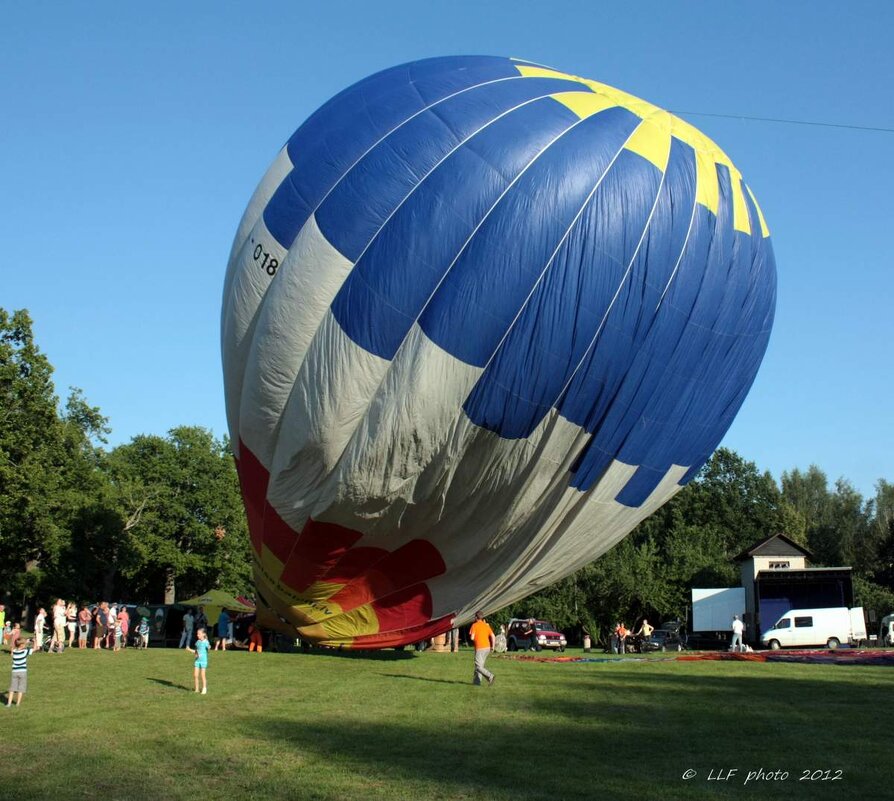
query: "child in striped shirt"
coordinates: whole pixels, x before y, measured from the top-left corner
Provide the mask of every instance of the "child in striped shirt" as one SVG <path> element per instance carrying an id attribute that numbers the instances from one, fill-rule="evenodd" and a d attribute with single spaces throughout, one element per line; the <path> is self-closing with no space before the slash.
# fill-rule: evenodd
<path id="1" fill-rule="evenodd" d="M 12 652 L 12 674 L 10 687 L 6 706 L 11 707 L 13 703 L 13 699 L 17 694 L 16 706 L 21 705 L 22 697 L 27 689 L 27 660 L 32 652 L 32 640 L 28 639 L 24 644 L 19 644 Z"/>

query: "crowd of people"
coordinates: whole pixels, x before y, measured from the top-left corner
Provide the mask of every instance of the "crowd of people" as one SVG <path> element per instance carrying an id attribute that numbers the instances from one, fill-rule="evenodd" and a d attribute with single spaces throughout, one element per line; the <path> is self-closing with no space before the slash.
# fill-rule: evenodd
<path id="1" fill-rule="evenodd" d="M 623 621 L 619 621 L 615 626 L 612 632 L 610 646 L 612 653 L 619 654 L 623 654 L 627 652 L 628 648 L 628 638 L 633 637 L 638 642 L 644 640 L 648 640 L 655 628 L 644 617 L 639 630 L 634 632 L 627 628 Z M 640 646 L 637 646 L 633 649 L 635 650 Z"/>
<path id="2" fill-rule="evenodd" d="M 3 632 L 3 641 L 13 656 L 13 677 L 6 705 L 20 704 L 27 685 L 27 659 L 34 649 L 60 653 L 67 647 L 73 648 L 76 636 L 78 648 L 121 650 L 128 646 L 128 636 L 132 637 L 132 646 L 148 647 L 151 630 L 146 608 L 132 607 L 138 618 L 132 632 L 132 614 L 128 606 L 105 602 L 79 608 L 73 603 L 58 599 L 48 614 L 42 606 L 36 615 L 34 640 L 24 640 L 18 623 L 12 625 L 5 620 L 5 608 L 0 603 L 0 626 Z M 210 625 L 203 607 L 187 610 L 183 614 L 178 648 L 194 654 L 194 688 L 196 693 L 207 694 L 208 653 L 212 650 L 226 651 L 228 647 L 240 646 L 260 653 L 263 649 L 262 633 L 251 617 L 240 616 L 247 624 L 244 641 L 236 641 L 234 634 L 235 622 L 225 608 L 221 610 L 214 626 Z M 496 636 L 479 610 L 468 634 L 475 651 L 473 684 L 494 684 L 494 675 L 484 666 L 489 653 L 506 651 L 506 627 L 501 625 Z M 635 634 L 619 621 L 612 632 L 611 651 L 624 654 L 629 635 L 648 638 L 655 629 L 645 618 Z M 531 649 L 538 650 L 535 621 L 531 618 L 521 630 Z M 458 645 L 460 631 L 456 628 L 450 632 L 451 645 Z M 213 646 L 208 632 L 214 635 Z"/>
<path id="3" fill-rule="evenodd" d="M 23 636 L 21 624 L 6 620 L 6 607 L 0 603 L 0 628 L 3 644 L 12 655 L 12 678 L 6 706 L 20 705 L 27 688 L 27 659 L 35 650 L 59 654 L 70 648 L 118 651 L 128 647 L 148 648 L 154 625 L 159 639 L 168 642 L 162 619 L 153 617 L 147 607 L 106 602 L 78 605 L 60 598 L 48 609 L 39 607 L 34 618 L 34 635 L 30 639 Z M 213 626 L 209 623 L 205 607 L 186 608 L 183 615 L 178 647 L 195 655 L 194 666 L 195 692 L 207 694 L 208 651 L 213 650 L 225 651 L 229 648 L 240 647 L 259 653 L 263 651 L 263 636 L 252 615 L 240 615 L 235 618 L 225 609 L 221 610 Z M 237 634 L 244 636 L 240 641 L 235 638 Z M 176 616 L 171 623 L 176 625 Z"/>
<path id="4" fill-rule="evenodd" d="M 79 607 L 74 603 L 58 599 L 47 614 L 45 607 L 39 607 L 34 623 L 34 645 L 36 649 L 59 653 L 74 646 L 77 638 L 77 648 L 107 649 L 117 651 L 127 646 L 129 642 L 138 647 L 148 647 L 149 628 L 147 615 L 134 620 L 127 606 L 103 601 L 91 606 L 84 604 Z"/>

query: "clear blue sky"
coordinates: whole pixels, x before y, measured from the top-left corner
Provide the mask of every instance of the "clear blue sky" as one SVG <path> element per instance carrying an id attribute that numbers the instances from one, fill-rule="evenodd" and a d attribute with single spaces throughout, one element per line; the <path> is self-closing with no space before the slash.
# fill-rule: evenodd
<path id="1" fill-rule="evenodd" d="M 0 34 L 0 237 L 0 307 L 30 309 L 39 344 L 55 366 L 58 393 L 77 385 L 111 420 L 113 444 L 182 424 L 199 424 L 225 434 L 219 343 L 219 298 L 232 235 L 254 186 L 287 137 L 315 109 L 338 90 L 381 68 L 431 55 L 488 54 L 522 57 L 611 84 L 673 111 L 741 115 L 893 128 L 894 6 L 884 3 L 533 2 L 243 3 L 91 3 L 19 3 L 6 6 Z M 758 197 L 771 229 L 779 273 L 778 317 L 763 368 L 724 443 L 778 478 L 783 470 L 816 464 L 832 479 L 845 476 L 867 497 L 880 477 L 894 481 L 894 307 L 894 267 L 890 233 L 894 219 L 894 133 L 764 123 L 682 114 L 726 149 Z"/>

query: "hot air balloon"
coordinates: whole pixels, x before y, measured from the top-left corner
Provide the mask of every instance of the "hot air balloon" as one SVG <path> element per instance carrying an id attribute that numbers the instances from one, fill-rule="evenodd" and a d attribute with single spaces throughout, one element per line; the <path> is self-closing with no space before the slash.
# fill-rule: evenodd
<path id="1" fill-rule="evenodd" d="M 223 291 L 222 351 L 228 421 L 249 523 L 260 618 L 317 643 L 354 648 L 391 647 L 433 636 L 471 619 L 476 609 L 496 610 L 562 578 L 605 552 L 692 479 L 721 440 L 750 388 L 767 345 L 775 307 L 775 265 L 766 224 L 753 194 L 727 156 L 706 136 L 674 115 L 613 87 L 524 61 L 495 57 L 446 57 L 419 61 L 383 71 L 344 90 L 311 115 L 281 149 L 251 199 L 235 236 Z"/>

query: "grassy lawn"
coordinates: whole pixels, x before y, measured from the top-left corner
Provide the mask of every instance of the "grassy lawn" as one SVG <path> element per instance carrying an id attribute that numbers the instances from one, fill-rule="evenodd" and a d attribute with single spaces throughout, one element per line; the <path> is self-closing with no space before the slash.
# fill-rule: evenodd
<path id="1" fill-rule="evenodd" d="M 368 655 L 211 653 L 208 696 L 192 693 L 192 657 L 180 650 L 117 653 L 69 650 L 60 655 L 34 654 L 29 661 L 29 690 L 20 709 L 0 709 L 0 798 L 63 801 L 74 799 L 145 801 L 230 799 L 704 799 L 717 797 L 767 799 L 880 798 L 889 793 L 890 735 L 889 706 L 894 693 L 894 669 L 881 667 L 619 659 L 609 662 L 558 664 L 492 656 L 487 665 L 498 675 L 493 687 L 471 687 L 472 654 L 382 653 Z M 743 783 L 749 770 L 789 771 L 788 779 Z M 840 781 L 800 781 L 803 772 L 816 770 L 843 771 Z M 0 655 L 1 682 L 7 682 L 10 659 Z M 707 779 L 733 769 L 740 771 L 728 782 Z M 681 778 L 687 769 L 698 772 L 690 781 Z"/>

